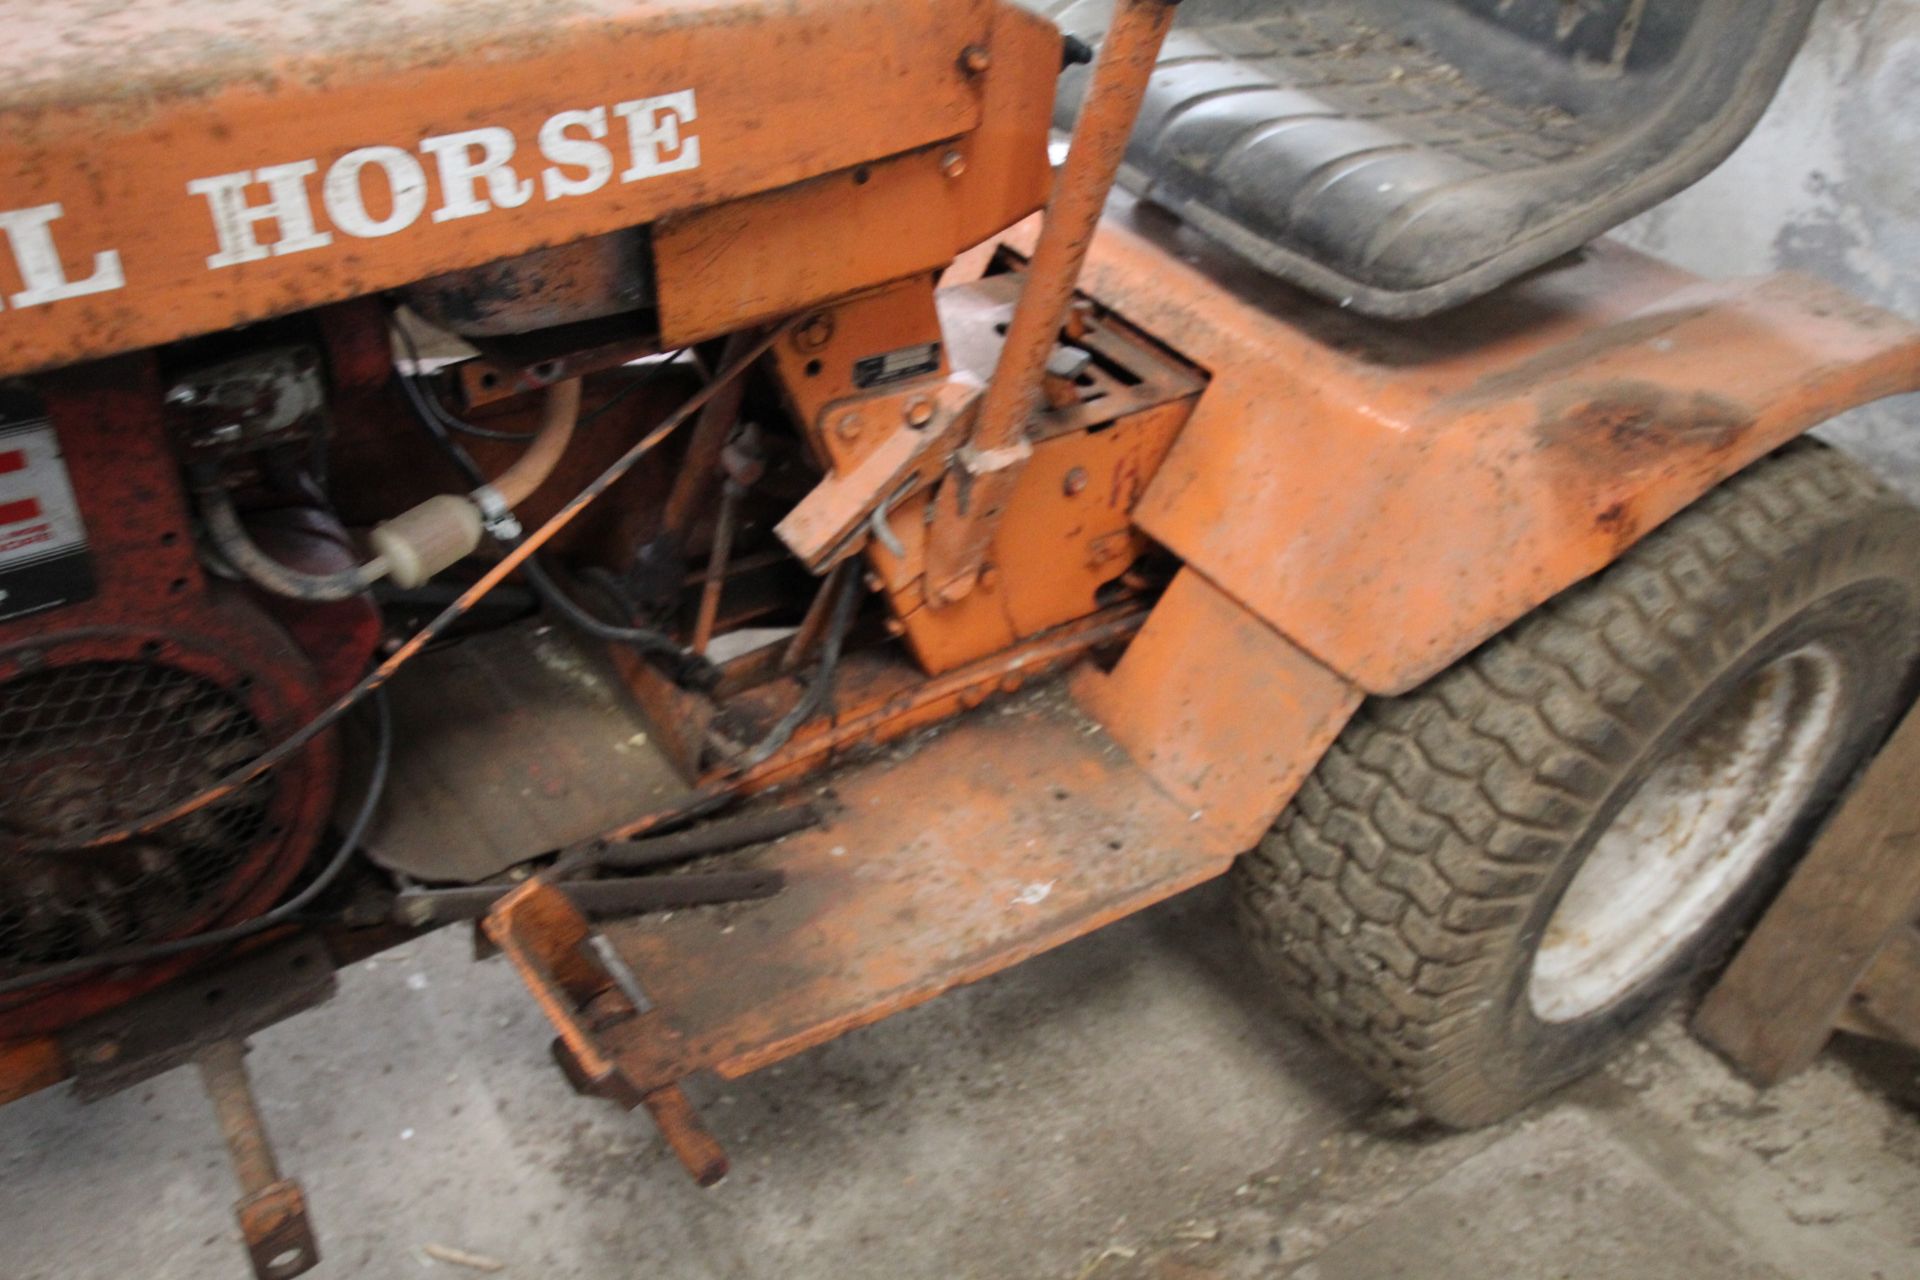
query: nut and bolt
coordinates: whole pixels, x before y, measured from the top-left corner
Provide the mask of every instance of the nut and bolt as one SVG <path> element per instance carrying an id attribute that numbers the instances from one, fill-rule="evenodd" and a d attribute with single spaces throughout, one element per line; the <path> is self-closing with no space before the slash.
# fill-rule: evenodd
<path id="1" fill-rule="evenodd" d="M 1085 491 L 1089 482 L 1089 477 L 1087 472 L 1083 467 L 1075 466 L 1065 475 L 1063 482 L 1063 490 L 1066 496 L 1076 496 Z"/>
<path id="2" fill-rule="evenodd" d="M 828 312 L 820 312 L 809 317 L 796 328 L 792 340 L 799 350 L 810 353 L 821 351 L 831 342 L 835 331 L 835 324 L 832 314 Z"/>

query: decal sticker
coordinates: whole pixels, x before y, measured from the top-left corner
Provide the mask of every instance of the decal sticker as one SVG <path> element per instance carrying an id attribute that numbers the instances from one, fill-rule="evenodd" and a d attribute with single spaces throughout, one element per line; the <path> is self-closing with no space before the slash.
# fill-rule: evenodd
<path id="1" fill-rule="evenodd" d="M 556 113 L 528 138 L 493 124 L 419 139 L 416 146 L 367 144 L 334 159 L 322 169 L 321 157 L 302 158 L 188 180 L 185 196 L 204 201 L 217 249 L 204 260 L 209 271 L 336 246 L 336 234 L 365 240 L 393 235 L 427 218 L 432 225 L 519 208 L 536 199 L 549 202 L 696 170 L 703 164 L 696 91 L 686 90 Z M 127 288 L 128 273 L 119 250 L 60 241 L 63 202 L 0 210 L 0 266 L 10 261 L 24 287 L 0 298 L 1 313 Z M 74 263 L 89 263 L 83 279 L 70 274 Z M 428 212 L 435 188 L 437 182 L 439 203 Z"/>
<path id="2" fill-rule="evenodd" d="M 94 580 L 85 529 L 55 431 L 35 400 L 22 394 L 0 391 L 0 621 L 86 599 L 94 593 Z"/>

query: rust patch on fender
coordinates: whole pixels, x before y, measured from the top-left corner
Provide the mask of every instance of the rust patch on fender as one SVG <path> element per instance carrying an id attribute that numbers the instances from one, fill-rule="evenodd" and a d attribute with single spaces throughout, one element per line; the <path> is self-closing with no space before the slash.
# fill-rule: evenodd
<path id="1" fill-rule="evenodd" d="M 1756 416 L 1749 408 L 1721 395 L 1704 391 L 1678 391 L 1649 382 L 1615 381 L 1596 388 L 1574 387 L 1552 396 L 1543 404 L 1536 433 L 1540 449 L 1573 449 L 1584 458 L 1615 465 L 1636 463 L 1650 453 L 1665 456 L 1677 448 L 1696 453 L 1720 453 L 1750 429 Z"/>

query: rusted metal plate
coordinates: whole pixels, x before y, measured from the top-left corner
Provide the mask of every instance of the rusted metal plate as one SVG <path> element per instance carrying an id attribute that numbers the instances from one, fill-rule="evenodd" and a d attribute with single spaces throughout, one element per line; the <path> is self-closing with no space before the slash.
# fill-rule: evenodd
<path id="1" fill-rule="evenodd" d="M 69 1075 L 66 1060 L 56 1041 L 49 1037 L 0 1044 L 0 1107 L 62 1082 Z"/>
<path id="2" fill-rule="evenodd" d="M 189 1062 L 207 1046 L 225 1041 L 239 1040 L 331 999 L 335 989 L 334 965 L 323 943 L 314 935 L 300 935 L 233 960 L 208 973 L 188 977 L 127 1004 L 75 1025 L 62 1034 L 59 1042 L 72 1069 L 77 1097 L 86 1102 L 97 1101 Z"/>
<path id="3" fill-rule="evenodd" d="M 838 707 L 829 721 L 801 727 L 787 746 L 758 766 L 738 775 L 723 767 L 706 777 L 703 785 L 754 793 L 796 780 L 830 765 L 864 757 L 874 748 L 978 707 L 996 694 L 1010 694 L 1049 677 L 1094 650 L 1122 643 L 1140 627 L 1146 611 L 1138 603 L 1122 602 L 990 656 L 929 678 L 914 664 L 896 654 L 872 650 L 846 655 L 840 666 L 833 695 Z M 749 699 L 761 702 L 760 733 L 791 705 L 793 693 L 768 686 L 737 698 L 732 709 L 740 711 Z M 619 831 L 615 838 L 627 838 L 633 831 Z"/>
<path id="4" fill-rule="evenodd" d="M 1088 667 L 1075 672 L 1073 690 L 1080 703 L 1167 793 L 1192 810 L 1192 820 L 1212 838 L 1235 850 L 1254 847 L 1361 704 L 1362 691 L 1312 658 L 1190 568 L 1180 572 L 1110 676 Z"/>
<path id="5" fill-rule="evenodd" d="M 960 253 L 1009 227 L 1045 204 L 1052 176 L 1047 151 L 1062 39 L 1054 24 L 1013 4 L 994 5 L 985 69 L 977 75 L 983 103 L 979 127 L 967 135 L 790 188 L 666 218 L 655 230 L 656 280 L 664 339 L 674 345 L 735 329 L 757 319 L 780 316 L 865 287 L 938 271 Z"/>
<path id="6" fill-rule="evenodd" d="M 1324 663 L 1375 692 L 1404 692 L 1541 602 L 1597 570 L 1724 477 L 1843 408 L 1920 385 L 1920 330 L 1813 280 L 1791 275 L 1711 284 L 1607 242 L 1479 302 L 1418 323 L 1370 322 L 1291 291 L 1118 197 L 1091 254 L 1082 289 L 1212 372 L 1214 380 L 1135 513 L 1141 527 Z"/>
<path id="7" fill-rule="evenodd" d="M 382 805 L 366 843 L 370 856 L 383 865 L 429 882 L 464 883 L 488 878 L 526 859 L 598 834 L 633 815 L 667 805 L 686 790 L 620 680 L 591 652 L 564 633 L 536 624 L 520 624 L 425 656 L 408 667 L 390 688 L 397 733 L 391 793 L 407 803 Z M 348 779 L 342 794 L 358 796 L 354 779 Z"/>
<path id="8" fill-rule="evenodd" d="M 962 51 L 988 40 L 994 0 L 492 0 L 309 0 L 299 5 L 142 0 L 106 7 L 3 0 L 0 20 L 0 375 L 119 351 L 352 296 L 758 193 L 965 134 L 981 122 L 981 83 L 962 66 Z"/>
<path id="9" fill-rule="evenodd" d="M 1104 588 L 1122 576 L 1149 545 L 1133 526 L 1132 509 L 1182 426 L 1206 378 L 1117 317 L 1077 316 L 1075 349 L 1089 360 L 1068 401 L 1037 415 L 1030 430 L 1034 448 L 991 544 L 990 570 L 962 600 L 936 609 L 926 607 L 923 574 L 928 533 L 926 493 L 909 494 L 889 504 L 891 528 L 901 554 L 872 542 L 867 551 L 918 662 L 929 672 L 947 672 L 1093 612 Z M 940 335 L 956 376 L 992 377 L 1025 276 L 1014 272 L 945 288 L 938 295 Z M 783 371 L 803 390 L 809 381 L 783 353 Z"/>
<path id="10" fill-rule="evenodd" d="M 603 934 L 651 1002 L 651 1011 L 606 1028 L 586 1050 L 589 1059 L 603 1051 L 633 1086 L 645 1093 L 703 1068 L 736 1077 L 990 974 L 1226 871 L 1236 851 L 1213 842 L 1070 702 L 1058 683 L 966 716 L 927 741 L 832 776 L 839 811 L 821 828 L 791 837 L 749 860 L 787 873 L 787 890 L 770 902 L 604 926 Z M 534 975 L 542 1005 L 567 1006 L 567 998 Z M 560 1025 L 577 1034 L 577 1018 L 567 1014 Z"/>

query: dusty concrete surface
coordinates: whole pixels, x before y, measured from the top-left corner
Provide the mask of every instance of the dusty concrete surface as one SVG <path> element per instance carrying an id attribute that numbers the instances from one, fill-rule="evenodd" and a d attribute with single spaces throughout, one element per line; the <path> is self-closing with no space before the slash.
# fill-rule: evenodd
<path id="1" fill-rule="evenodd" d="M 1079 1278 L 1506 1276 L 1892 1279 L 1920 1274 L 1920 1120 L 1864 1088 L 1831 1055 L 1805 1077 L 1761 1099 L 1675 1029 L 1556 1105 L 1488 1134 L 1440 1136 L 1403 1116 L 1271 1008 L 1227 925 L 1222 893 L 1210 887 L 1011 972 L 742 1082 L 697 1091 L 737 1161 L 734 1177 L 711 1193 L 690 1186 L 644 1122 L 571 1095 L 549 1063 L 539 1018 L 500 961 L 472 966 L 460 934 L 447 933 L 348 971 L 340 1000 L 259 1038 L 252 1066 L 286 1166 L 304 1179 L 336 1280 L 471 1275 L 419 1254 L 431 1242 L 500 1259 L 511 1277 L 1038 1277 Z M 56 1091 L 0 1111 L 0 1277 L 213 1280 L 245 1274 L 227 1213 L 233 1190 L 193 1075 L 182 1071 L 89 1109 Z M 1910 1081 L 1914 1063 L 1884 1069 Z"/>

